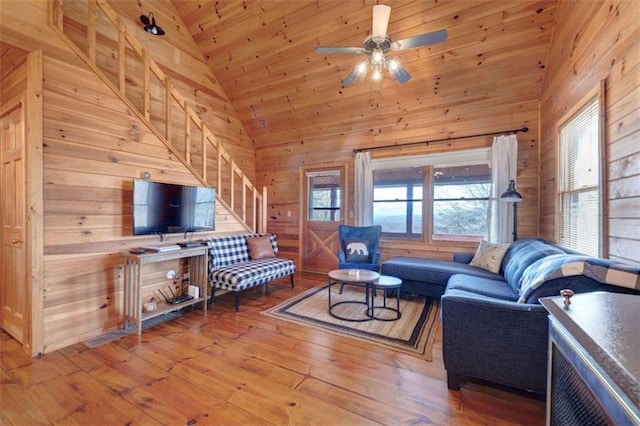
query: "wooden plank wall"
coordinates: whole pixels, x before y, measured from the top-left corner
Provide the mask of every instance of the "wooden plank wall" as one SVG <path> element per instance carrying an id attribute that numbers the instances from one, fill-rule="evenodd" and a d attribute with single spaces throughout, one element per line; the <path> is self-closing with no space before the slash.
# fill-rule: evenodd
<path id="1" fill-rule="evenodd" d="M 605 237 L 608 250 L 605 256 L 624 261 L 640 263 L 640 161 L 640 28 L 640 2 L 624 0 L 603 2 L 561 2 L 558 9 L 557 22 L 541 99 L 541 199 L 540 208 L 541 237 L 556 241 L 555 215 L 556 211 L 556 126 L 559 120 L 591 91 L 599 86 L 601 80 L 605 80 L 606 154 L 607 158 L 606 183 L 608 195 L 605 208 L 608 212 L 605 225 L 608 232 Z"/>
<path id="2" fill-rule="evenodd" d="M 34 0 L 17 3 L 10 2 L 0 7 L 3 41 L 25 50 L 42 49 L 44 53 L 44 259 L 34 259 L 44 263 L 44 351 L 48 352 L 101 334 L 115 328 L 121 323 L 123 303 L 123 258 L 120 251 L 146 244 L 158 244 L 158 237 L 132 237 L 131 232 L 131 199 L 132 179 L 140 177 L 142 171 L 150 171 L 154 180 L 186 184 L 198 184 L 196 180 L 183 165 L 175 160 L 170 152 L 81 61 L 76 58 L 48 27 L 48 2 Z M 238 155 L 249 175 L 253 174 L 254 153 L 251 143 L 221 90 L 214 81 L 198 73 L 207 67 L 190 56 L 177 51 L 161 64 L 170 69 L 178 84 L 190 87 L 189 100 L 195 102 L 203 120 L 207 120 L 212 130 L 218 129 L 228 151 Z M 247 232 L 225 209 L 218 208 L 216 218 L 217 232 L 197 234 L 197 238 L 223 234 Z M 168 284 L 165 274 L 168 269 L 178 269 L 182 265 L 169 263 L 148 269 L 146 277 L 156 284 Z M 171 46 L 169 39 L 151 38 L 145 42 Z M 183 235 L 168 237 L 168 242 L 182 241 Z"/>
<path id="3" fill-rule="evenodd" d="M 299 229 L 304 208 L 299 192 L 299 168 L 305 166 L 342 163 L 349 163 L 348 193 L 353 195 L 353 149 L 382 144 L 376 135 L 385 140 L 393 140 L 393 131 L 402 132 L 402 126 L 380 129 L 373 118 L 369 127 L 338 135 L 314 138 L 312 143 L 304 139 L 257 149 L 256 175 L 259 184 L 267 186 L 269 191 L 268 220 L 268 230 L 277 234 L 282 255 L 298 259 Z M 452 111 L 449 119 L 434 117 L 438 124 L 434 127 L 428 126 L 429 120 L 425 119 L 422 127 L 413 130 L 414 138 L 408 141 L 417 141 L 442 138 L 442 127 L 458 135 L 469 135 L 528 126 L 531 130 L 527 133 L 519 133 L 518 164 L 518 191 L 524 195 L 524 201 L 519 204 L 518 234 L 522 237 L 538 237 L 538 100 L 514 104 L 487 108 L 475 114 L 460 114 L 456 111 Z M 450 259 L 454 252 L 474 252 L 478 243 L 458 242 L 439 242 L 430 244 L 425 242 L 383 238 L 381 245 L 383 260 L 393 256 L 404 255 Z M 492 143 L 492 137 L 480 137 L 410 148 L 396 148 L 372 153 L 373 158 L 410 155 L 489 147 Z M 347 202 L 349 212 L 353 212 L 353 201 L 352 196 Z M 485 115 L 492 120 L 478 120 L 478 115 Z M 353 223 L 352 216 L 348 213 L 346 223 Z M 468 104 L 460 108 L 469 109 Z"/>
<path id="4" fill-rule="evenodd" d="M 132 181 L 146 171 L 150 172 L 153 180 L 186 184 L 199 184 L 185 167 L 174 159 L 170 151 L 128 111 L 122 102 L 98 82 L 89 70 L 45 57 L 44 155 L 45 279 L 45 351 L 99 334 L 120 324 L 122 311 L 122 257 L 120 251 L 133 246 L 159 244 L 158 237 L 131 237 L 132 221 L 131 211 Z M 216 218 L 217 233 L 243 232 L 242 226 L 222 208 L 218 208 Z M 160 264 L 150 269 L 147 278 L 164 277 L 162 271 L 179 268 L 176 264 L 166 265 Z M 182 234 L 168 237 L 167 242 L 183 240 Z M 131 129 L 135 127 L 138 132 L 134 137 Z M 201 238 L 211 234 L 197 234 Z"/>

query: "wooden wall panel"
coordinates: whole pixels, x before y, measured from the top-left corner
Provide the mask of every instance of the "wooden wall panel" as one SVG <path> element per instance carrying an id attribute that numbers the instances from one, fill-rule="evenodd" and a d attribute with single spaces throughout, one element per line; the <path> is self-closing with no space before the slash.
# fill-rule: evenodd
<path id="1" fill-rule="evenodd" d="M 604 236 L 610 252 L 605 256 L 640 264 L 640 238 L 635 231 L 640 214 L 640 171 L 637 164 L 640 153 L 640 51 L 640 2 L 620 0 L 608 2 L 561 2 L 558 9 L 556 30 L 551 47 L 541 104 L 541 166 L 540 171 L 541 215 L 540 219 L 541 236 L 552 241 L 556 240 L 555 214 L 556 210 L 556 126 L 559 120 L 587 94 L 605 80 L 605 96 L 607 175 L 608 198 L 606 202 L 608 235 Z"/>
<path id="2" fill-rule="evenodd" d="M 449 119 L 436 116 L 433 121 L 439 123 L 435 128 L 428 125 L 429 117 L 424 117 L 424 127 L 413 130 L 413 139 L 404 139 L 402 126 L 386 128 L 380 134 L 375 121 L 369 119 L 369 127 L 356 131 L 316 138 L 310 144 L 304 139 L 294 142 L 257 148 L 256 171 L 258 182 L 269 190 L 268 229 L 278 234 L 279 241 L 284 241 L 279 251 L 283 256 L 297 259 L 300 265 L 298 236 L 301 212 L 298 169 L 303 166 L 329 164 L 344 161 L 349 162 L 350 175 L 348 193 L 353 195 L 353 149 L 382 144 L 378 143 L 378 135 L 382 135 L 387 143 L 394 141 L 394 135 L 406 141 L 416 142 L 441 137 L 438 126 L 455 129 L 455 135 L 474 134 L 528 126 L 531 130 L 527 133 L 518 133 L 518 191 L 523 194 L 524 200 L 519 206 L 518 234 L 522 237 L 538 237 L 538 134 L 538 105 L 537 100 L 514 105 L 485 108 L 482 112 L 463 114 L 454 109 Z M 478 243 L 452 242 L 439 242 L 431 244 L 421 242 L 382 238 L 381 251 L 384 259 L 394 256 L 404 255 L 450 259 L 454 252 L 474 252 Z M 492 137 L 480 137 L 408 148 L 395 148 L 372 152 L 373 158 L 442 152 L 491 146 Z M 353 212 L 353 198 L 347 200 L 348 212 Z M 347 219 L 346 223 L 353 223 L 352 219 Z M 463 109 L 471 109 L 466 104 Z M 481 116 L 488 117 L 483 122 Z"/>
<path id="3" fill-rule="evenodd" d="M 3 2 L 0 12 L 2 46 L 9 44 L 26 52 L 41 48 L 44 54 L 43 122 L 44 176 L 43 212 L 44 216 L 43 308 L 44 348 L 46 352 L 102 334 L 119 326 L 122 317 L 123 249 L 147 244 L 158 244 L 158 237 L 133 237 L 131 230 L 131 181 L 145 171 L 150 171 L 154 180 L 187 184 L 198 183 L 185 167 L 176 161 L 174 156 L 72 52 L 48 26 L 49 1 Z M 220 87 L 190 39 L 174 38 L 169 34 L 163 38 L 148 37 L 144 40 L 162 67 L 170 70 L 171 78 L 185 88 L 187 99 L 216 136 L 220 137 L 227 150 L 241 157 L 237 161 L 251 177 L 254 173 L 254 152 L 252 144 Z M 247 232 L 232 215 L 219 205 L 216 216 L 216 232 L 196 234 L 196 238 Z M 112 2 L 114 6 L 125 8 L 132 17 L 127 24 L 145 34 L 138 25 L 138 3 Z M 169 268 L 176 269 L 181 265 L 163 264 L 149 271 L 148 277 L 159 285 L 166 284 L 165 272 Z M 171 2 L 158 2 L 167 17 L 166 25 L 181 26 Z M 183 235 L 167 236 L 167 242 L 182 241 Z M 3 48 L 7 58 L 12 58 L 11 51 Z M 3 58 L 3 70 L 11 69 Z M 168 22 L 174 18 L 178 20 L 173 25 Z"/>
<path id="4" fill-rule="evenodd" d="M 45 58 L 44 153 L 45 278 L 45 347 L 47 351 L 100 334 L 120 325 L 122 313 L 122 250 L 135 246 L 159 243 L 157 237 L 134 237 L 131 233 L 132 179 L 138 178 L 143 171 L 150 171 L 153 180 L 187 184 L 199 183 L 147 129 L 127 112 L 121 101 L 94 80 L 89 70 L 71 66 L 52 58 Z M 220 205 L 216 212 L 217 232 L 198 234 L 198 238 L 221 233 L 244 232 L 242 227 Z M 163 271 L 180 265 L 164 265 L 146 278 L 165 282 Z M 166 237 L 167 242 L 183 240 L 182 234 Z M 134 137 L 130 132 L 133 124 L 141 131 Z"/>

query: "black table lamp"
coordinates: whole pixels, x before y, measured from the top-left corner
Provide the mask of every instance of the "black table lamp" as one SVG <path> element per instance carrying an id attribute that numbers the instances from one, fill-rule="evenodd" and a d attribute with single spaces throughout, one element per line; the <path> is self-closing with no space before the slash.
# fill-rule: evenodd
<path id="1" fill-rule="evenodd" d="M 513 203 L 513 241 L 517 241 L 517 204 L 523 200 L 522 195 L 516 191 L 515 186 L 515 182 L 512 178 L 509 183 L 508 189 L 500 197 L 501 202 L 509 202 Z"/>

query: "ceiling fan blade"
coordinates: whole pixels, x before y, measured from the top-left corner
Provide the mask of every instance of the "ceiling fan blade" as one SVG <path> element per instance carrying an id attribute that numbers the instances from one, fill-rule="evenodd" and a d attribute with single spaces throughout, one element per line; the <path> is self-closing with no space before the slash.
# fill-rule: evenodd
<path id="1" fill-rule="evenodd" d="M 406 71 L 406 69 L 399 64 L 397 64 L 395 69 L 391 70 L 390 72 L 394 79 L 400 83 L 404 83 L 403 84 L 407 82 L 411 79 L 411 75 Z"/>
<path id="2" fill-rule="evenodd" d="M 337 46 L 331 47 L 325 47 L 321 46 L 316 48 L 315 52 L 318 54 L 356 54 L 363 53 L 364 49 L 361 47 L 341 47 Z"/>
<path id="3" fill-rule="evenodd" d="M 396 42 L 398 46 L 395 50 L 401 50 L 436 44 L 444 42 L 447 40 L 448 36 L 447 30 L 440 30 L 438 31 L 432 32 L 419 35 L 400 40 Z"/>
<path id="4" fill-rule="evenodd" d="M 373 8 L 372 36 L 373 39 L 379 38 L 384 39 L 387 35 L 388 24 L 390 15 L 391 8 L 390 6 L 379 4 L 381 5 L 374 5 Z"/>
<path id="5" fill-rule="evenodd" d="M 345 87 L 352 85 L 355 82 L 359 75 L 358 70 L 356 69 L 345 78 L 342 82 L 342 86 Z"/>

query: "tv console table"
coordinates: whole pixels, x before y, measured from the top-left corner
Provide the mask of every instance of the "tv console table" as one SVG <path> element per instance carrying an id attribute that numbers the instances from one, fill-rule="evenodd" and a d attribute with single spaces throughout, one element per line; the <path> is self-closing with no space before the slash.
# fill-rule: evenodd
<path id="1" fill-rule="evenodd" d="M 124 292 L 124 313 L 123 328 L 127 328 L 130 322 L 137 324 L 137 334 L 140 335 L 142 331 L 142 321 L 185 307 L 190 306 L 203 302 L 203 310 L 206 316 L 207 304 L 207 262 L 208 246 L 199 246 L 163 252 L 148 252 L 141 254 L 135 254 L 125 251 Z M 157 304 L 157 309 L 151 312 L 143 312 L 142 289 L 144 285 L 142 278 L 143 265 L 184 258 L 188 258 L 189 283 L 199 287 L 199 297 L 175 304 L 161 302 Z"/>

